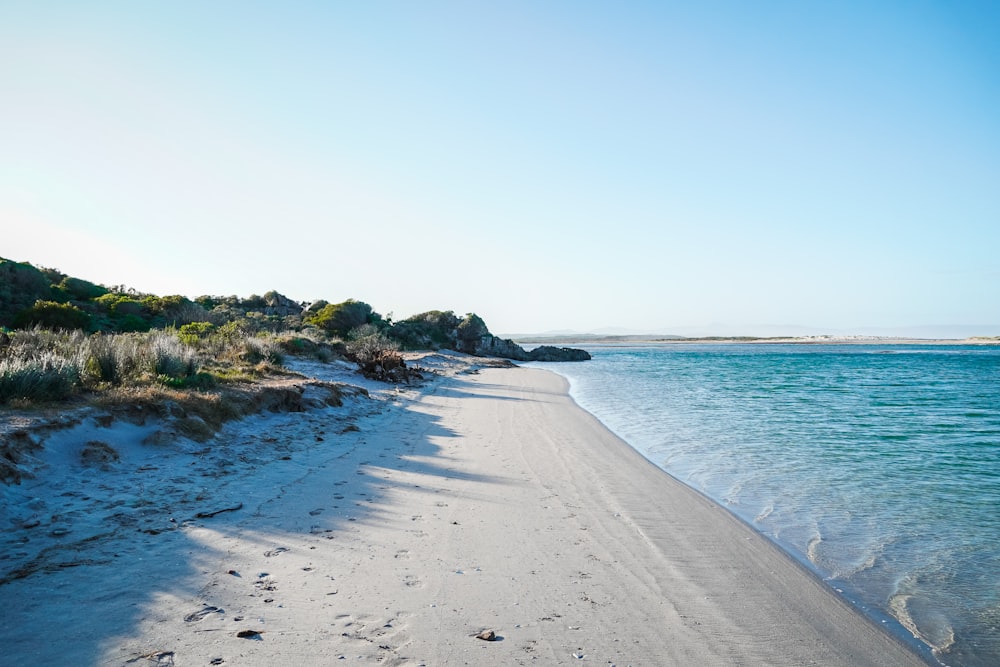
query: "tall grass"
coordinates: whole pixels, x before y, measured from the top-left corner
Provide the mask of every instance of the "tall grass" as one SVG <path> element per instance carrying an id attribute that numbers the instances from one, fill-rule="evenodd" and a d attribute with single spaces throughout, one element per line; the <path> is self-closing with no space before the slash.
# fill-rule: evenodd
<path id="1" fill-rule="evenodd" d="M 182 344 L 176 334 L 164 331 L 156 331 L 149 333 L 144 344 L 138 348 L 139 366 L 151 373 L 156 377 L 164 376 L 168 378 L 179 379 L 194 375 L 198 368 L 198 355 L 193 349 Z"/>
<path id="2" fill-rule="evenodd" d="M 0 352 L 0 402 L 18 399 L 56 400 L 67 397 L 80 381 L 81 366 L 80 347 L 87 337 L 81 332 L 59 332 L 35 328 L 14 333 L 10 338 L 9 342 Z"/>
<path id="3" fill-rule="evenodd" d="M 38 353 L 24 357 L 0 357 L 0 403 L 16 399 L 37 400 L 49 401 L 66 398 L 80 382 L 80 368 L 78 360 L 65 357 L 54 351 L 43 350 Z"/>
<path id="4" fill-rule="evenodd" d="M 135 374 L 139 357 L 139 337 L 127 334 L 110 335 L 96 334 L 87 339 L 83 352 L 85 358 L 84 367 L 84 380 L 86 384 L 98 384 L 102 383 L 121 384 Z"/>
<path id="5" fill-rule="evenodd" d="M 196 375 L 202 366 L 196 351 L 180 342 L 175 334 L 162 331 L 143 333 L 85 335 L 80 332 L 64 332 L 35 328 L 10 334 L 10 343 L 0 351 L 0 403 L 15 400 L 56 400 L 65 398 L 77 389 L 94 389 L 106 386 L 138 385 L 158 382 L 179 385 Z"/>
<path id="6" fill-rule="evenodd" d="M 219 382 L 253 379 L 283 363 L 289 338 L 234 325 L 226 325 L 216 328 L 206 326 L 178 331 L 171 329 L 139 333 L 95 334 L 88 336 L 80 332 L 55 331 L 38 328 L 10 332 L 8 342 L 0 350 L 0 404 L 13 400 L 44 401 L 64 399 L 77 390 L 98 390 L 102 388 L 159 385 L 175 388 L 208 388 Z"/>

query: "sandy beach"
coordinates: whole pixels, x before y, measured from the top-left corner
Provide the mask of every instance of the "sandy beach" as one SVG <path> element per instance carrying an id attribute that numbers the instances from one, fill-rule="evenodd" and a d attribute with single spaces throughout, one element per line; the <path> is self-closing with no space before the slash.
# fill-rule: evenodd
<path id="1" fill-rule="evenodd" d="M 91 423 L 48 437 L 35 478 L 3 490 L 4 556 L 0 561 L 3 663 L 14 665 L 318 665 L 345 664 L 415 665 L 922 665 L 926 662 L 866 619 L 809 573 L 732 515 L 656 468 L 571 401 L 563 378 L 541 369 L 467 366 L 473 361 L 437 358 L 446 374 L 415 390 L 370 386 L 373 398 L 354 397 L 342 408 L 256 417 L 229 426 L 210 443 L 140 444 L 148 435 L 137 426 Z M 121 458 L 100 468 L 80 464 L 80 449 L 95 438 L 114 446 Z M 493 642 L 475 637 L 492 630 Z"/>

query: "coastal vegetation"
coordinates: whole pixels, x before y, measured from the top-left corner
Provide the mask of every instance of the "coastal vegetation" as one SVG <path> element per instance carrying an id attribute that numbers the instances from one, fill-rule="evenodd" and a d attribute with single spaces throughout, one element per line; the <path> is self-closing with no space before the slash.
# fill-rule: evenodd
<path id="1" fill-rule="evenodd" d="M 0 404 L 62 401 L 81 394 L 110 394 L 124 390 L 163 388 L 180 391 L 210 391 L 287 373 L 284 364 L 287 355 L 303 356 L 325 361 L 340 359 L 354 362 L 364 375 L 384 381 L 403 382 L 416 378 L 419 373 L 407 368 L 402 351 L 450 348 L 461 352 L 526 359 L 530 354 L 512 342 L 493 337 L 482 318 L 472 312 L 461 317 L 450 311 L 431 310 L 397 322 L 376 312 L 370 304 L 353 299 L 337 303 L 325 301 L 297 302 L 274 291 L 248 297 L 199 296 L 193 300 L 179 295 L 157 296 L 123 286 L 103 286 L 50 269 L 0 258 Z"/>

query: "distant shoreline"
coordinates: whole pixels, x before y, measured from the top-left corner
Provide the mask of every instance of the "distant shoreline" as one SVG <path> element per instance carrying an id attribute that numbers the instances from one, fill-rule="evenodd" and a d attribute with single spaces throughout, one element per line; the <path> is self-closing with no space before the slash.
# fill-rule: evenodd
<path id="1" fill-rule="evenodd" d="M 636 335 L 614 336 L 521 336 L 512 338 L 517 344 L 576 345 L 623 346 L 636 345 L 723 344 L 784 344 L 807 345 L 836 344 L 873 345 L 935 345 L 948 346 L 971 345 L 1000 345 L 1000 337 L 984 337 L 980 336 L 961 339 L 898 337 L 857 335 L 824 335 L 777 337 L 731 336 L 721 336 L 693 337 Z"/>

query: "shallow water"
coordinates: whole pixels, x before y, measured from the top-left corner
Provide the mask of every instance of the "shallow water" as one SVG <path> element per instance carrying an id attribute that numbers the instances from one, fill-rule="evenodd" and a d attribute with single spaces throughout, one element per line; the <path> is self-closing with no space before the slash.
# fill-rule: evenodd
<path id="1" fill-rule="evenodd" d="M 569 378 L 574 399 L 657 465 L 725 506 L 807 564 L 891 632 L 910 633 L 933 650 L 943 664 L 966 667 L 1000 664 L 1000 348 L 973 346 L 676 344 L 638 347 L 590 347 L 592 362 L 542 365 Z"/>

